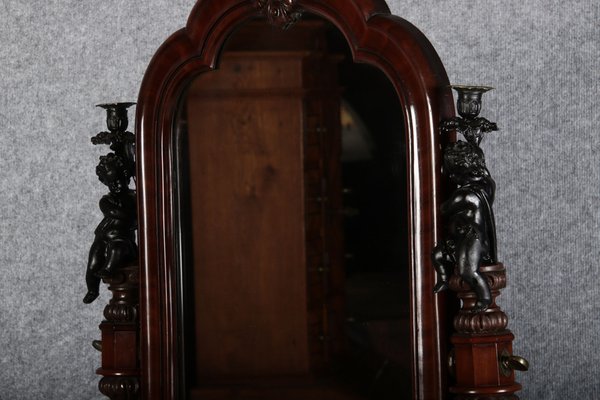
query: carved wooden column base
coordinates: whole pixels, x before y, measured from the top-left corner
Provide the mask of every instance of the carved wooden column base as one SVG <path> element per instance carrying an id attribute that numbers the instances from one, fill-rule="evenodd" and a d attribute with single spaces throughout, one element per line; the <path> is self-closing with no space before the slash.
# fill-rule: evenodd
<path id="1" fill-rule="evenodd" d="M 513 334 L 507 329 L 508 319 L 506 315 L 496 304 L 496 298 L 500 294 L 500 290 L 506 286 L 506 275 L 504 266 L 500 263 L 493 265 L 481 267 L 480 272 L 486 276 L 492 295 L 492 305 L 484 312 L 475 313 L 471 311 L 476 301 L 476 295 L 464 281 L 457 275 L 453 275 L 450 280 L 450 288 L 457 292 L 463 304 L 462 308 L 454 320 L 454 326 L 457 331 L 450 340 L 453 345 L 453 361 L 456 383 L 450 388 L 450 392 L 455 394 L 454 400 L 508 400 L 519 399 L 514 393 L 521 389 L 521 385 L 515 382 L 515 374 L 511 363 Z"/>
<path id="2" fill-rule="evenodd" d="M 105 376 L 100 380 L 99 387 L 100 392 L 111 399 L 126 400 L 135 400 L 139 399 L 139 376 Z"/>
<path id="3" fill-rule="evenodd" d="M 110 278 L 105 278 L 104 281 L 109 284 L 109 289 L 114 295 L 104 310 L 105 319 L 100 325 L 102 336 L 101 344 L 102 358 L 102 367 L 95 372 L 103 377 L 99 384 L 99 391 L 113 400 L 134 400 L 139 398 L 139 359 L 138 355 L 139 339 L 138 305 L 139 301 L 139 268 L 136 264 L 117 269 Z"/>
<path id="4" fill-rule="evenodd" d="M 503 355 L 512 355 L 512 341 L 515 337 L 508 331 L 501 335 L 494 335 L 484 336 L 455 334 L 451 339 L 454 349 L 454 360 L 456 369 L 456 384 L 449 389 L 451 393 L 462 395 L 454 398 L 475 400 L 486 399 L 499 399 L 510 398 L 519 399 L 513 394 L 521 389 L 521 385 L 515 382 L 514 371 L 503 367 L 502 362 Z"/>

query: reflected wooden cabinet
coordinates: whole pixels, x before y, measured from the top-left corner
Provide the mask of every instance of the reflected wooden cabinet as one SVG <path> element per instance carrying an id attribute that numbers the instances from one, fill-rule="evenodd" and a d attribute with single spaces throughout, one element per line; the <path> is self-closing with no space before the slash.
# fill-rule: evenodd
<path id="1" fill-rule="evenodd" d="M 188 265 L 193 267 L 193 312 L 195 337 L 202 338 L 195 342 L 195 381 L 199 384 L 238 379 L 307 376 L 315 368 L 321 367 L 331 347 L 339 347 L 340 333 L 331 334 L 331 327 L 340 325 L 339 281 L 341 268 L 340 257 L 331 249 L 340 239 L 341 224 L 337 211 L 341 191 L 339 178 L 327 173 L 340 171 L 339 167 L 326 165 L 325 160 L 335 160 L 340 147 L 339 92 L 334 61 L 330 57 L 305 51 L 225 51 L 222 55 L 219 70 L 199 76 L 190 87 L 186 96 L 187 132 L 182 152 L 187 149 L 186 167 L 189 191 L 190 248 Z M 316 77 L 310 77 L 314 67 L 322 72 Z"/>

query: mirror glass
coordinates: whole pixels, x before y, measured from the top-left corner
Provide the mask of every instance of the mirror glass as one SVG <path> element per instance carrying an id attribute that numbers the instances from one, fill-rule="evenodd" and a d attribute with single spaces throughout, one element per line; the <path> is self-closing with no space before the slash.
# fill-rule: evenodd
<path id="1" fill-rule="evenodd" d="M 248 22 L 233 33 L 222 50 L 218 69 L 200 75 L 191 83 L 180 103 L 175 149 L 177 187 L 175 213 L 179 222 L 177 241 L 183 338 L 181 344 L 186 399 L 398 399 L 410 397 L 410 360 L 405 138 L 402 112 L 396 93 L 386 76 L 374 66 L 354 63 L 345 38 L 334 26 L 319 18 L 307 16 L 285 32 L 260 19 Z"/>

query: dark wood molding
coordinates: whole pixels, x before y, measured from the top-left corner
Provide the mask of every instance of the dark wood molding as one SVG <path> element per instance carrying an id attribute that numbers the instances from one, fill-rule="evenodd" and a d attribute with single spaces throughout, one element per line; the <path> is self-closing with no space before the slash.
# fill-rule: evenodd
<path id="1" fill-rule="evenodd" d="M 438 235 L 438 206 L 441 188 L 440 182 L 441 148 L 439 129 L 440 120 L 453 117 L 454 107 L 447 76 L 439 57 L 425 36 L 407 21 L 391 15 L 384 2 L 377 0 L 297 0 L 297 6 L 334 24 L 345 36 L 356 61 L 376 66 L 386 74 L 396 89 L 406 123 L 408 171 L 411 309 L 413 383 L 415 399 L 446 399 L 447 385 L 447 344 L 449 328 L 446 324 L 446 305 L 443 296 L 434 296 L 435 273 L 430 256 Z M 193 78 L 199 74 L 217 67 L 219 52 L 228 36 L 244 22 L 262 15 L 253 0 L 207 0 L 198 2 L 192 11 L 186 27 L 173 35 L 161 46 L 148 67 L 140 91 L 136 115 L 141 282 L 140 290 L 142 399 L 178 399 L 177 386 L 179 372 L 178 339 L 177 267 L 175 261 L 173 214 L 173 139 L 175 118 L 181 95 Z"/>
<path id="2" fill-rule="evenodd" d="M 102 336 L 100 347 L 102 354 L 102 365 L 96 373 L 103 376 L 99 383 L 100 392 L 111 399 L 138 399 L 140 386 L 139 351 L 139 314 L 138 310 L 139 292 L 139 268 L 136 262 L 121 267 L 109 277 L 103 280 L 109 284 L 108 288 L 112 293 L 112 298 L 104 310 L 105 319 L 100 325 Z"/>

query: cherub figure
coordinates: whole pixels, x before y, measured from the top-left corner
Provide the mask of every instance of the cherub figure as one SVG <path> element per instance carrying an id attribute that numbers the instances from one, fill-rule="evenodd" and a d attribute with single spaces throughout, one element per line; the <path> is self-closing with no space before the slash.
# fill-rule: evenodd
<path id="1" fill-rule="evenodd" d="M 439 279 L 434 289 L 436 293 L 448 288 L 448 280 L 455 267 L 463 280 L 468 283 L 477 295 L 477 302 L 471 312 L 485 311 L 491 303 L 492 299 L 489 286 L 485 278 L 478 270 L 482 264 L 492 264 L 497 262 L 495 225 L 492 207 L 495 191 L 495 183 L 486 167 L 483 153 L 479 147 L 471 143 L 459 141 L 449 145 L 444 153 L 444 168 L 450 179 L 457 186 L 449 198 L 441 206 L 442 217 L 445 221 L 447 229 L 444 241 L 435 247 L 433 253 L 433 260 Z"/>
<path id="2" fill-rule="evenodd" d="M 104 217 L 96 229 L 94 241 L 90 249 L 86 275 L 87 293 L 83 299 L 83 303 L 91 303 L 98 297 L 101 278 L 110 276 L 113 271 L 120 266 L 136 259 L 137 255 L 137 246 L 135 242 L 135 231 L 137 223 L 136 210 L 136 198 L 135 191 L 129 189 L 129 185 L 131 174 L 129 169 L 123 159 L 114 153 L 100 157 L 100 162 L 96 169 L 99 180 L 109 188 L 109 193 L 101 198 L 99 205 Z"/>

